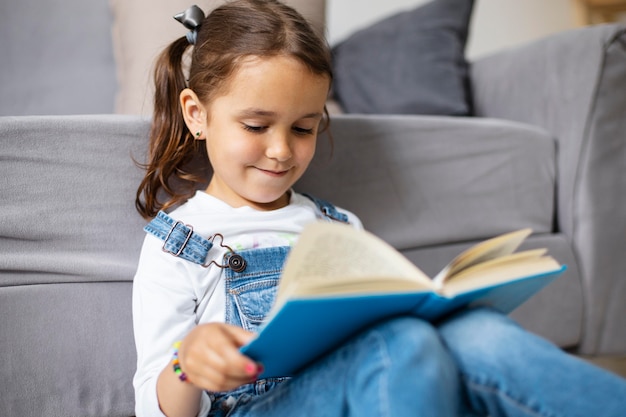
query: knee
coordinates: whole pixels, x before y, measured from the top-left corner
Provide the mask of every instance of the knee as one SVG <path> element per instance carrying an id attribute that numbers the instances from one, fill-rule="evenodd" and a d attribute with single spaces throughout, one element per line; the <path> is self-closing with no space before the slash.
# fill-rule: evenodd
<path id="1" fill-rule="evenodd" d="M 350 405 L 361 404 L 364 399 L 377 399 L 374 404 L 394 404 L 393 410 L 410 408 L 411 413 L 418 411 L 423 398 L 427 398 L 436 405 L 437 398 L 444 396 L 446 400 L 440 407 L 449 408 L 449 394 L 458 388 L 458 371 L 454 363 L 447 353 L 435 328 L 429 323 L 413 317 L 400 317 L 381 322 L 365 331 L 354 342 L 353 346 L 357 352 L 349 366 L 346 378 L 348 397 L 353 399 Z M 410 415 L 405 413 L 386 413 L 396 415 Z"/>
<path id="2" fill-rule="evenodd" d="M 448 319 L 439 325 L 438 329 L 444 344 L 453 356 L 464 361 L 471 360 L 500 362 L 505 361 L 520 350 L 519 354 L 523 355 L 524 343 L 528 335 L 519 325 L 505 315 L 487 308 L 477 308 L 461 312 Z"/>
<path id="3" fill-rule="evenodd" d="M 390 381 L 396 381 L 402 384 L 414 384 L 416 380 L 412 378 L 419 377 L 422 382 L 426 381 L 434 387 L 446 387 L 453 386 L 457 378 L 458 370 L 453 360 L 442 341 L 437 330 L 432 324 L 414 317 L 402 317 L 392 319 L 376 326 L 368 332 L 372 346 L 377 345 L 378 347 L 373 354 L 377 356 L 379 369 L 385 368 Z"/>
<path id="4" fill-rule="evenodd" d="M 487 308 L 475 308 L 462 311 L 448 318 L 438 325 L 439 331 L 443 333 L 462 337 L 480 334 L 482 339 L 489 338 L 497 334 L 499 335 L 503 332 L 516 331 L 515 327 L 518 327 L 510 318 L 494 310 Z"/>
<path id="5" fill-rule="evenodd" d="M 430 323 L 414 317 L 399 317 L 380 323 L 369 330 L 370 336 L 379 339 L 380 343 L 384 344 L 385 348 L 389 353 L 390 357 L 397 359 L 404 358 L 408 361 L 429 359 L 436 363 L 436 358 L 445 354 L 445 349 L 437 331 Z"/>

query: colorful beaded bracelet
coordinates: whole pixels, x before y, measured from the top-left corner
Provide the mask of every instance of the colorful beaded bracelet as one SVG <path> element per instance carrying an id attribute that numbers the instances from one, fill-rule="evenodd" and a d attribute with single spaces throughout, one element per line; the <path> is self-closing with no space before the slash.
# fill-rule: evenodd
<path id="1" fill-rule="evenodd" d="M 178 353 L 181 343 L 179 340 L 178 342 L 174 343 L 173 347 L 173 351 L 172 364 L 174 372 L 183 383 L 187 380 L 187 376 L 182 370 L 180 366 L 179 356 Z"/>

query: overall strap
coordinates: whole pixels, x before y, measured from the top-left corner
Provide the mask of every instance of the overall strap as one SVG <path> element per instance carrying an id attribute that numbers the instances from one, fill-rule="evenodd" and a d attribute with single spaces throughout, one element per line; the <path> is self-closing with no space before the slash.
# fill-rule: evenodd
<path id="1" fill-rule="evenodd" d="M 313 201 L 321 213 L 328 218 L 332 220 L 344 223 L 348 223 L 348 217 L 346 214 L 339 212 L 335 206 L 331 203 L 322 199 L 318 198 L 306 193 L 301 194 Z"/>
<path id="2" fill-rule="evenodd" d="M 156 217 L 144 227 L 144 231 L 155 236 L 164 242 L 162 249 L 165 252 L 197 264 L 205 266 L 209 250 L 213 247 L 213 243 L 193 231 L 193 227 L 185 224 L 172 218 L 163 211 L 159 211 Z"/>

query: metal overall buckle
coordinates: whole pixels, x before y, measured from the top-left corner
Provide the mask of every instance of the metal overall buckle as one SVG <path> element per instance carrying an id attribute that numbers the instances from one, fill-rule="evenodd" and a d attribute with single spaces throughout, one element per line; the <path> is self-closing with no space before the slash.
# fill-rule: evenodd
<path id="1" fill-rule="evenodd" d="M 202 264 L 203 267 L 207 268 L 213 264 L 223 269 L 225 268 L 229 268 L 235 272 L 241 272 L 245 270 L 247 264 L 244 258 L 240 255 L 235 252 L 230 246 L 226 245 L 223 241 L 224 239 L 222 234 L 217 233 L 208 239 L 208 240 L 215 244 L 215 240 L 218 236 L 220 239 L 219 245 L 222 247 L 227 249 L 231 254 L 228 258 L 226 264 L 220 264 L 213 260 L 207 264 Z"/>
<path id="2" fill-rule="evenodd" d="M 185 225 L 182 221 L 176 221 L 167 234 L 164 240 L 162 248 L 163 252 L 171 254 L 177 257 L 182 254 L 190 239 L 193 233 L 193 226 L 189 225 Z M 178 225 L 188 228 L 188 232 L 185 239 L 177 252 L 172 251 L 166 248 L 169 239 L 171 235 Z"/>

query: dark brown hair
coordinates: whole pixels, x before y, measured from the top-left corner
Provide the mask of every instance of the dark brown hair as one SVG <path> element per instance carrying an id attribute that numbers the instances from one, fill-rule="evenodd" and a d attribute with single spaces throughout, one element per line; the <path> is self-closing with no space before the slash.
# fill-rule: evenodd
<path id="1" fill-rule="evenodd" d="M 198 186 L 208 181 L 209 164 L 204 143 L 195 139 L 184 123 L 179 97 L 180 92 L 188 87 L 194 91 L 202 103 L 210 103 L 223 89 L 243 58 L 250 56 L 266 57 L 284 55 L 297 58 L 314 73 L 328 76 L 333 81 L 329 47 L 323 37 L 317 34 L 303 17 L 292 8 L 274 0 L 235 0 L 218 7 L 204 19 L 198 31 L 195 46 L 192 50 L 188 81 L 183 72 L 183 59 L 189 44 L 186 37 L 179 38 L 163 51 L 155 64 L 154 77 L 155 88 L 154 109 L 150 138 L 148 160 L 144 166 L 146 173 L 138 188 L 135 205 L 140 214 L 146 218 L 154 217 L 158 211 L 180 204 L 193 195 Z M 328 115 L 325 108 L 327 125 Z"/>

